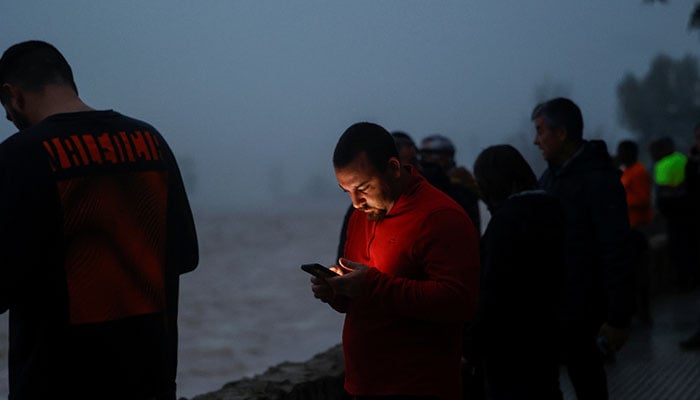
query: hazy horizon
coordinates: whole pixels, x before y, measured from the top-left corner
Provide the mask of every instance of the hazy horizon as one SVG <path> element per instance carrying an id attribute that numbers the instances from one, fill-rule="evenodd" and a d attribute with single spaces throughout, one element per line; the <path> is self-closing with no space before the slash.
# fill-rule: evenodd
<path id="1" fill-rule="evenodd" d="M 49 3 L 33 0 L 8 4 L 3 8 L 0 48 L 29 39 L 47 40 L 57 46 L 72 64 L 82 99 L 95 108 L 116 110 L 154 124 L 164 135 L 179 158 L 194 205 L 205 208 L 276 208 L 281 199 L 289 199 L 288 207 L 315 207 L 323 198 L 340 196 L 331 167 L 331 153 L 338 137 L 352 122 L 375 121 L 390 130 L 405 130 L 417 141 L 431 133 L 442 133 L 455 141 L 458 162 L 470 168 L 479 151 L 492 144 L 511 142 L 527 156 L 539 174 L 542 160 L 531 142 L 532 129 L 528 117 L 539 95 L 568 95 L 583 108 L 587 137 L 603 137 L 611 142 L 631 135 L 618 123 L 615 87 L 627 71 L 643 76 L 656 54 L 665 53 L 676 59 L 688 54 L 697 56 L 699 37 L 686 29 L 694 0 L 648 5 L 641 0 L 609 1 L 540 0 L 526 2 L 426 1 L 383 1 L 319 2 L 309 1 L 103 2 L 69 1 Z M 15 132 L 13 125 L 0 125 L 0 138 Z"/>

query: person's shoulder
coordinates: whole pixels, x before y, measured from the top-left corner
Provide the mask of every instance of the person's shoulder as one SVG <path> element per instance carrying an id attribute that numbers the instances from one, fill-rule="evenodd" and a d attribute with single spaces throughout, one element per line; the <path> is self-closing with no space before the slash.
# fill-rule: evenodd
<path id="1" fill-rule="evenodd" d="M 594 181 L 602 179 L 606 180 L 611 179 L 619 181 L 622 175 L 622 171 L 615 165 L 614 161 L 608 152 L 606 143 L 601 140 L 584 141 L 580 154 L 572 161 L 569 169 L 570 175 L 586 181 L 592 180 Z"/>
<path id="2" fill-rule="evenodd" d="M 647 168 L 642 162 L 638 161 L 626 169 L 628 169 L 633 172 L 638 173 L 647 173 Z"/>
<path id="3" fill-rule="evenodd" d="M 4 139 L 0 144 L 0 149 L 3 148 L 9 147 L 15 144 L 16 142 L 21 141 L 22 138 L 21 133 L 23 132 L 17 132 L 13 134 Z"/>
<path id="4" fill-rule="evenodd" d="M 436 187 L 425 179 L 418 180 L 410 200 L 410 213 L 412 213 L 414 218 L 428 218 L 436 212 L 461 212 L 466 214 L 461 206 L 446 192 Z"/>
<path id="5" fill-rule="evenodd" d="M 587 141 L 584 141 L 578 155 L 572 160 L 571 164 L 577 167 L 572 169 L 579 172 L 585 172 L 593 170 L 618 170 L 615 166 L 614 162 L 608 151 L 606 142 L 600 140 L 591 140 Z"/>
<path id="6" fill-rule="evenodd" d="M 16 156 L 19 157 L 22 155 L 17 154 L 22 148 L 33 145 L 40 137 L 41 132 L 43 132 L 43 123 L 40 123 L 32 127 L 16 132 L 8 137 L 0 143 L 0 153 L 3 158 Z"/>
<path id="7" fill-rule="evenodd" d="M 462 185 L 468 187 L 470 187 L 476 184 L 476 181 L 474 177 L 465 167 L 461 166 L 457 166 L 451 171 L 449 175 L 450 181 L 454 184 Z"/>
<path id="8" fill-rule="evenodd" d="M 503 204 L 502 208 L 511 214 L 520 215 L 526 215 L 532 211 L 543 210 L 547 210 L 551 209 L 555 211 L 561 208 L 561 201 L 558 197 L 543 190 L 536 189 L 522 192 L 513 195 Z"/>
<path id="9" fill-rule="evenodd" d="M 434 226 L 439 223 L 445 225 L 461 226 L 474 225 L 474 223 L 462 206 L 449 196 L 442 192 L 438 191 L 433 201 L 424 204 L 422 208 L 422 215 L 418 218 L 422 219 L 427 226 Z"/>
<path id="10" fill-rule="evenodd" d="M 143 128 L 157 133 L 156 128 L 150 123 L 144 120 L 127 115 L 121 113 L 117 111 L 112 110 L 108 110 L 104 112 L 106 116 L 113 118 L 123 124 L 131 124 L 131 125 L 143 127 Z"/>

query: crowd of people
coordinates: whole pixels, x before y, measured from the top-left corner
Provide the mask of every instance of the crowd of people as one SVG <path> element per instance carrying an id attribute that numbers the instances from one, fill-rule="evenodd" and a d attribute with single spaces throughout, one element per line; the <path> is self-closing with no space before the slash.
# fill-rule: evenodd
<path id="1" fill-rule="evenodd" d="M 633 316 L 645 323 L 653 322 L 649 304 L 648 234 L 656 212 L 664 218 L 669 258 L 680 291 L 693 289 L 700 281 L 698 258 L 700 125 L 694 129 L 695 141 L 689 155 L 677 150 L 668 136 L 653 142 L 649 150 L 654 163 L 651 175 L 640 161 L 636 142 L 621 141 L 614 156 L 603 141 L 584 139 L 584 119 L 578 105 L 568 98 L 554 98 L 535 106 L 531 115 L 534 141 L 548 166 L 539 179 L 518 150 L 507 143 L 488 147 L 479 154 L 471 171 L 455 162 L 455 144 L 443 134 L 431 134 L 416 144 L 410 135 L 369 122 L 353 123 L 340 137 L 333 152 L 333 166 L 338 185 L 349 194 L 351 205 L 342 223 L 335 276 L 310 278 L 312 295 L 345 315 L 342 337 L 345 365 L 345 392 L 356 400 L 447 399 L 562 399 L 558 371 L 565 366 L 578 399 L 608 399 L 605 362 L 625 345 Z M 55 47 L 43 41 L 26 41 L 8 48 L 0 59 L 0 101 L 18 132 L 0 144 L 0 312 L 10 311 L 9 396 L 17 400 L 43 398 L 176 399 L 178 283 L 180 275 L 198 267 L 198 245 L 192 214 L 177 163 L 163 136 L 152 125 L 115 112 L 94 110 L 80 99 L 70 65 Z M 679 344 L 685 349 L 700 349 L 700 319 L 698 332 Z M 491 216 L 486 227 L 482 227 L 478 201 L 484 202 Z"/>
<path id="2" fill-rule="evenodd" d="M 694 287 L 698 273 L 697 160 L 700 129 L 696 129 L 696 143 L 688 156 L 676 151 L 668 137 L 652 142 L 649 151 L 654 162 L 652 175 L 639 160 L 639 146 L 632 140 L 621 140 L 614 155 L 603 140 L 585 140 L 582 110 L 569 98 L 555 98 L 537 105 L 530 116 L 534 126 L 534 145 L 539 147 L 548 166 L 539 179 L 517 149 L 507 144 L 488 147 L 479 154 L 471 172 L 455 165 L 453 141 L 440 134 L 429 135 L 417 146 L 409 134 L 366 122 L 353 125 L 342 134 L 334 153 L 334 168 L 339 185 L 348 193 L 352 204 L 342 226 L 337 265 L 330 267 L 341 276 L 311 279 L 313 295 L 347 316 L 343 331 L 343 346 L 346 359 L 346 390 L 352 399 L 562 399 L 559 368 L 564 366 L 578 399 L 608 399 L 608 385 L 605 366 L 625 344 L 634 317 L 642 324 L 651 324 L 649 260 L 649 238 L 654 220 L 663 217 L 670 266 L 680 291 Z M 480 217 L 472 204 L 482 200 L 492 215 L 480 236 Z M 700 317 L 698 333 L 679 344 L 685 349 L 700 348 Z"/>

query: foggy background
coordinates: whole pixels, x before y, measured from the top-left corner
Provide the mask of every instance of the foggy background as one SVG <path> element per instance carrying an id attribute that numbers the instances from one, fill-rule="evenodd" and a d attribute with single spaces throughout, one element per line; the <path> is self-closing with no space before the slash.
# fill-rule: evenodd
<path id="1" fill-rule="evenodd" d="M 333 263 L 342 216 L 349 202 L 336 184 L 330 159 L 338 137 L 350 124 L 365 120 L 408 133 L 417 141 L 432 133 L 442 133 L 455 141 L 457 163 L 470 169 L 478 153 L 487 146 L 508 142 L 519 148 L 539 175 L 544 167 L 539 151 L 532 143 L 534 132 L 528 115 L 538 101 L 562 95 L 571 97 L 583 109 L 586 138 L 604 138 L 613 152 L 619 140 L 633 136 L 619 124 L 616 88 L 625 75 L 645 76 L 653 59 L 661 52 L 674 59 L 698 56 L 699 34 L 686 29 L 695 0 L 670 0 L 666 5 L 646 4 L 641 0 L 379 1 L 262 1 L 181 1 L 7 0 L 0 10 L 0 51 L 19 41 L 43 39 L 57 46 L 71 63 L 82 100 L 96 109 L 112 109 L 153 124 L 164 135 L 178 158 L 197 220 L 202 257 L 198 270 L 182 278 L 180 297 L 179 396 L 191 396 L 213 390 L 228 381 L 261 372 L 270 365 L 287 360 L 304 360 L 340 341 L 342 317 L 311 297 L 307 275 L 297 269 L 301 262 Z M 7 313 L 0 316 L 0 397 L 7 396 Z M 0 122 L 0 141 L 16 131 L 10 122 Z"/>
<path id="2" fill-rule="evenodd" d="M 94 108 L 115 110 L 154 124 L 167 139 L 179 159 L 194 206 L 201 209 L 261 209 L 312 208 L 329 204 L 326 199 L 344 199 L 334 179 L 330 158 L 337 138 L 350 124 L 362 120 L 377 122 L 390 130 L 403 129 L 417 141 L 431 133 L 442 133 L 455 141 L 458 163 L 470 168 L 478 152 L 489 145 L 508 142 L 522 150 L 539 175 L 543 167 L 538 150 L 531 144 L 533 132 L 528 116 L 537 100 L 559 95 L 569 96 L 581 106 L 586 124 L 584 136 L 606 139 L 613 150 L 617 140 L 631 136 L 618 124 L 616 86 L 627 72 L 645 74 L 653 57 L 662 51 L 675 59 L 688 54 L 697 56 L 700 39 L 686 28 L 694 0 L 672 0 L 665 5 L 645 4 L 641 0 L 425 1 L 68 1 L 52 2 L 25 0 L 5 2 L 0 13 L 0 49 L 28 39 L 43 39 L 57 46 L 71 63 L 82 99 Z M 0 140 L 15 132 L 10 122 L 0 124 Z"/>

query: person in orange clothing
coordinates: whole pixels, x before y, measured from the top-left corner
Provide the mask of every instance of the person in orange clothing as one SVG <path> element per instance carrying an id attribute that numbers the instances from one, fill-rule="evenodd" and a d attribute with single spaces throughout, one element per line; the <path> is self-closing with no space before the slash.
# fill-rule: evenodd
<path id="1" fill-rule="evenodd" d="M 652 222 L 653 216 L 653 211 L 651 195 L 652 191 L 652 185 L 651 178 L 643 164 L 638 161 L 638 145 L 634 142 L 630 140 L 625 140 L 619 143 L 617 151 L 617 156 L 622 172 L 621 180 L 626 192 L 626 196 L 628 208 L 628 214 L 631 227 L 643 227 Z"/>
<path id="2" fill-rule="evenodd" d="M 644 325 L 651 323 L 651 317 L 649 300 L 650 282 L 650 274 L 647 253 L 649 247 L 647 233 L 654 216 L 652 201 L 652 180 L 644 165 L 638 161 L 638 145 L 632 140 L 623 140 L 618 144 L 617 153 L 617 161 L 622 172 L 621 181 L 625 189 L 630 227 L 630 244 L 633 249 L 631 253 L 634 257 L 635 273 L 635 293 L 637 308 L 637 318 Z"/>

